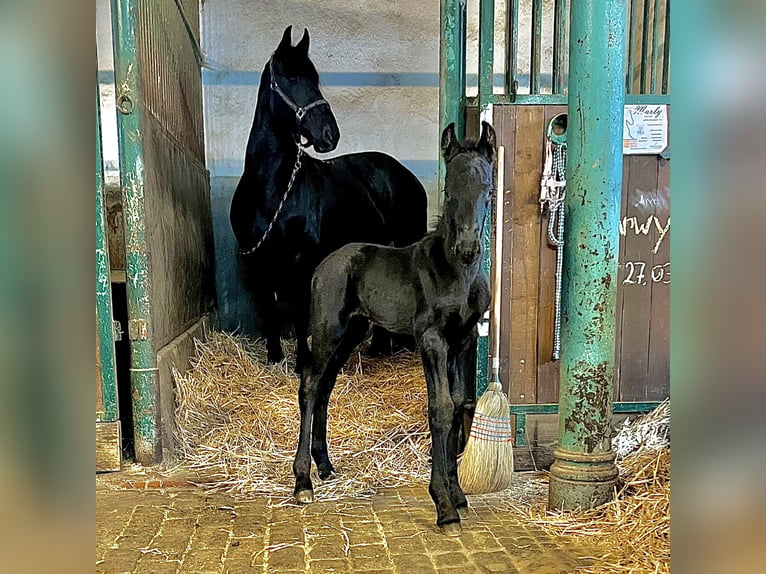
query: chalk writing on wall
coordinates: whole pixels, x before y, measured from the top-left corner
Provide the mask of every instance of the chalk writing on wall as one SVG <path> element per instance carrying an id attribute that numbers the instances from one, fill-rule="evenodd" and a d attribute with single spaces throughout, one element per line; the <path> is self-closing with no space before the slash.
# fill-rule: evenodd
<path id="1" fill-rule="evenodd" d="M 629 230 L 633 230 L 636 235 L 648 235 L 652 229 L 657 229 L 657 239 L 651 253 L 656 254 L 670 229 L 670 216 L 664 225 L 656 215 L 649 215 L 644 222 L 639 221 L 639 218 L 634 216 L 628 217 L 623 217 L 620 223 L 619 228 L 620 235 L 625 236 Z"/>
<path id="2" fill-rule="evenodd" d="M 620 264 L 620 270 L 625 269 L 625 276 L 622 281 L 622 285 L 635 285 L 644 286 L 653 283 L 670 284 L 670 262 L 654 265 L 648 269 L 647 263 L 642 261 L 628 261 Z"/>

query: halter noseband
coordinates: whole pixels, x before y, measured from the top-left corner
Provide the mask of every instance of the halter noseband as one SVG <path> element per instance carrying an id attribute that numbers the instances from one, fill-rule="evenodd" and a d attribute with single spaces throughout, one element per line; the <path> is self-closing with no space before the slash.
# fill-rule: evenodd
<path id="1" fill-rule="evenodd" d="M 282 89 L 278 84 L 275 78 L 272 60 L 269 60 L 270 83 L 270 87 L 275 93 L 279 95 L 292 111 L 295 113 L 299 130 L 297 135 L 300 139 L 300 122 L 307 112 L 315 107 L 322 105 L 330 105 L 324 98 L 320 98 L 302 107 L 297 105 Z"/>

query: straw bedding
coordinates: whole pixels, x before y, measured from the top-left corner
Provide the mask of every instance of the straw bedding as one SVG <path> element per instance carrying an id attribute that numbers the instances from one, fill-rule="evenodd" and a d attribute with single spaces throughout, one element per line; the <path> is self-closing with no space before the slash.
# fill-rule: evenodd
<path id="1" fill-rule="evenodd" d="M 621 485 L 614 500 L 593 510 L 570 512 L 547 511 L 543 501 L 524 509 L 512 505 L 545 531 L 554 536 L 566 536 L 576 544 L 598 550 L 594 557 L 594 565 L 577 570 L 583 573 L 670 573 L 670 459 L 669 436 L 669 402 L 665 401 L 651 413 L 622 426 L 614 440 L 625 455 L 617 461 Z"/>
<path id="2" fill-rule="evenodd" d="M 186 375 L 175 373 L 177 388 L 177 439 L 187 467 L 203 475 L 206 486 L 242 496 L 265 494 L 290 498 L 293 488 L 292 463 L 299 431 L 298 380 L 287 364 L 267 365 L 265 346 L 244 337 L 215 332 L 204 342 L 196 342 L 196 358 Z M 377 488 L 427 482 L 430 472 L 426 389 L 419 355 L 411 353 L 401 353 L 391 358 L 370 360 L 355 354 L 339 376 L 330 401 L 328 420 L 329 453 L 339 477 L 323 484 L 316 475 L 312 474 L 317 500 L 334 500 L 344 496 L 372 495 Z"/>
<path id="3" fill-rule="evenodd" d="M 176 373 L 178 442 L 187 467 L 203 475 L 205 486 L 243 496 L 266 494 L 283 498 L 283 504 L 292 504 L 292 462 L 298 434 L 297 379 L 286 364 L 266 365 L 264 345 L 245 338 L 224 333 L 211 333 L 206 343 L 197 342 L 197 357 L 187 375 Z M 317 500 L 334 500 L 349 496 L 370 496 L 377 488 L 427 483 L 430 473 L 426 391 L 420 359 L 416 354 L 402 353 L 392 358 L 369 360 L 355 354 L 339 377 L 330 402 L 328 432 L 331 457 L 338 473 L 337 478 L 324 484 L 313 474 Z M 618 462 L 622 484 L 614 500 L 594 510 L 564 513 L 545 510 L 546 477 L 524 482 L 531 495 L 523 501 L 515 488 L 493 495 L 499 507 L 519 513 L 553 536 L 562 536 L 581 547 L 594 549 L 593 565 L 577 571 L 586 573 L 669 572 L 670 543 L 669 526 L 670 464 L 668 405 L 664 403 L 651 414 L 623 426 L 614 440 L 622 455 Z"/>

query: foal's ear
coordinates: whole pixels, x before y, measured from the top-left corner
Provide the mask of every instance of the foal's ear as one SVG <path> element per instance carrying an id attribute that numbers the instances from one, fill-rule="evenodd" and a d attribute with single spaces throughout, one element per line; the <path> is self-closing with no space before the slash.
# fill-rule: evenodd
<path id="1" fill-rule="evenodd" d="M 454 129 L 455 125 L 454 122 L 448 125 L 443 131 L 441 139 L 441 150 L 444 157 L 445 161 L 449 161 L 459 150 L 459 146 Z"/>
<path id="2" fill-rule="evenodd" d="M 277 48 L 277 51 L 283 51 L 292 47 L 292 25 L 289 25 L 284 31 L 283 36 Z"/>
<path id="3" fill-rule="evenodd" d="M 308 55 L 310 40 L 308 29 L 304 28 L 304 32 L 302 37 L 296 46 L 296 49 L 303 53 L 303 55 Z"/>
<path id="4" fill-rule="evenodd" d="M 495 131 L 491 125 L 485 121 L 483 121 L 481 135 L 476 148 L 491 161 L 494 161 L 496 156 L 496 135 Z"/>

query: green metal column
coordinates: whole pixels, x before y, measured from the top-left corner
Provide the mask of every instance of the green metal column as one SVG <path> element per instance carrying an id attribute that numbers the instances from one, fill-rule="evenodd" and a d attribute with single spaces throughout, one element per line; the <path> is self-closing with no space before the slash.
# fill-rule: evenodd
<path id="1" fill-rule="evenodd" d="M 150 271 L 147 243 L 144 192 L 145 190 L 143 136 L 141 125 L 141 100 L 139 74 L 138 33 L 138 0 L 112 0 L 112 24 L 117 98 L 120 169 L 125 225 L 126 259 L 126 285 L 129 321 L 128 328 L 131 353 L 131 384 L 136 460 L 143 464 L 155 463 L 161 459 L 158 411 L 158 372 L 152 336 L 150 295 L 151 291 Z"/>
<path id="2" fill-rule="evenodd" d="M 440 63 L 439 74 L 440 80 L 439 103 L 439 137 L 449 123 L 455 122 L 456 136 L 460 139 L 464 138 L 465 118 L 464 108 L 465 92 L 465 50 L 466 0 L 441 0 L 440 27 Z M 439 190 L 443 189 L 444 183 L 445 167 L 443 159 L 440 154 L 439 161 Z"/>
<path id="3" fill-rule="evenodd" d="M 594 507 L 612 498 L 618 475 L 610 442 L 611 401 L 615 351 L 615 318 L 622 164 L 626 0 L 572 0 L 571 11 L 568 116 L 568 148 L 565 249 L 565 269 L 563 281 L 562 349 L 559 407 L 559 444 L 550 473 L 549 507 L 566 509 Z"/>
<path id="4" fill-rule="evenodd" d="M 114 336 L 109 257 L 106 226 L 105 222 L 102 150 L 100 127 L 100 106 L 97 86 L 96 149 L 96 297 L 97 335 L 99 339 L 99 355 L 101 375 L 101 386 L 103 402 L 103 412 L 97 412 L 97 419 L 100 423 L 117 421 L 119 417 L 115 356 Z"/>

